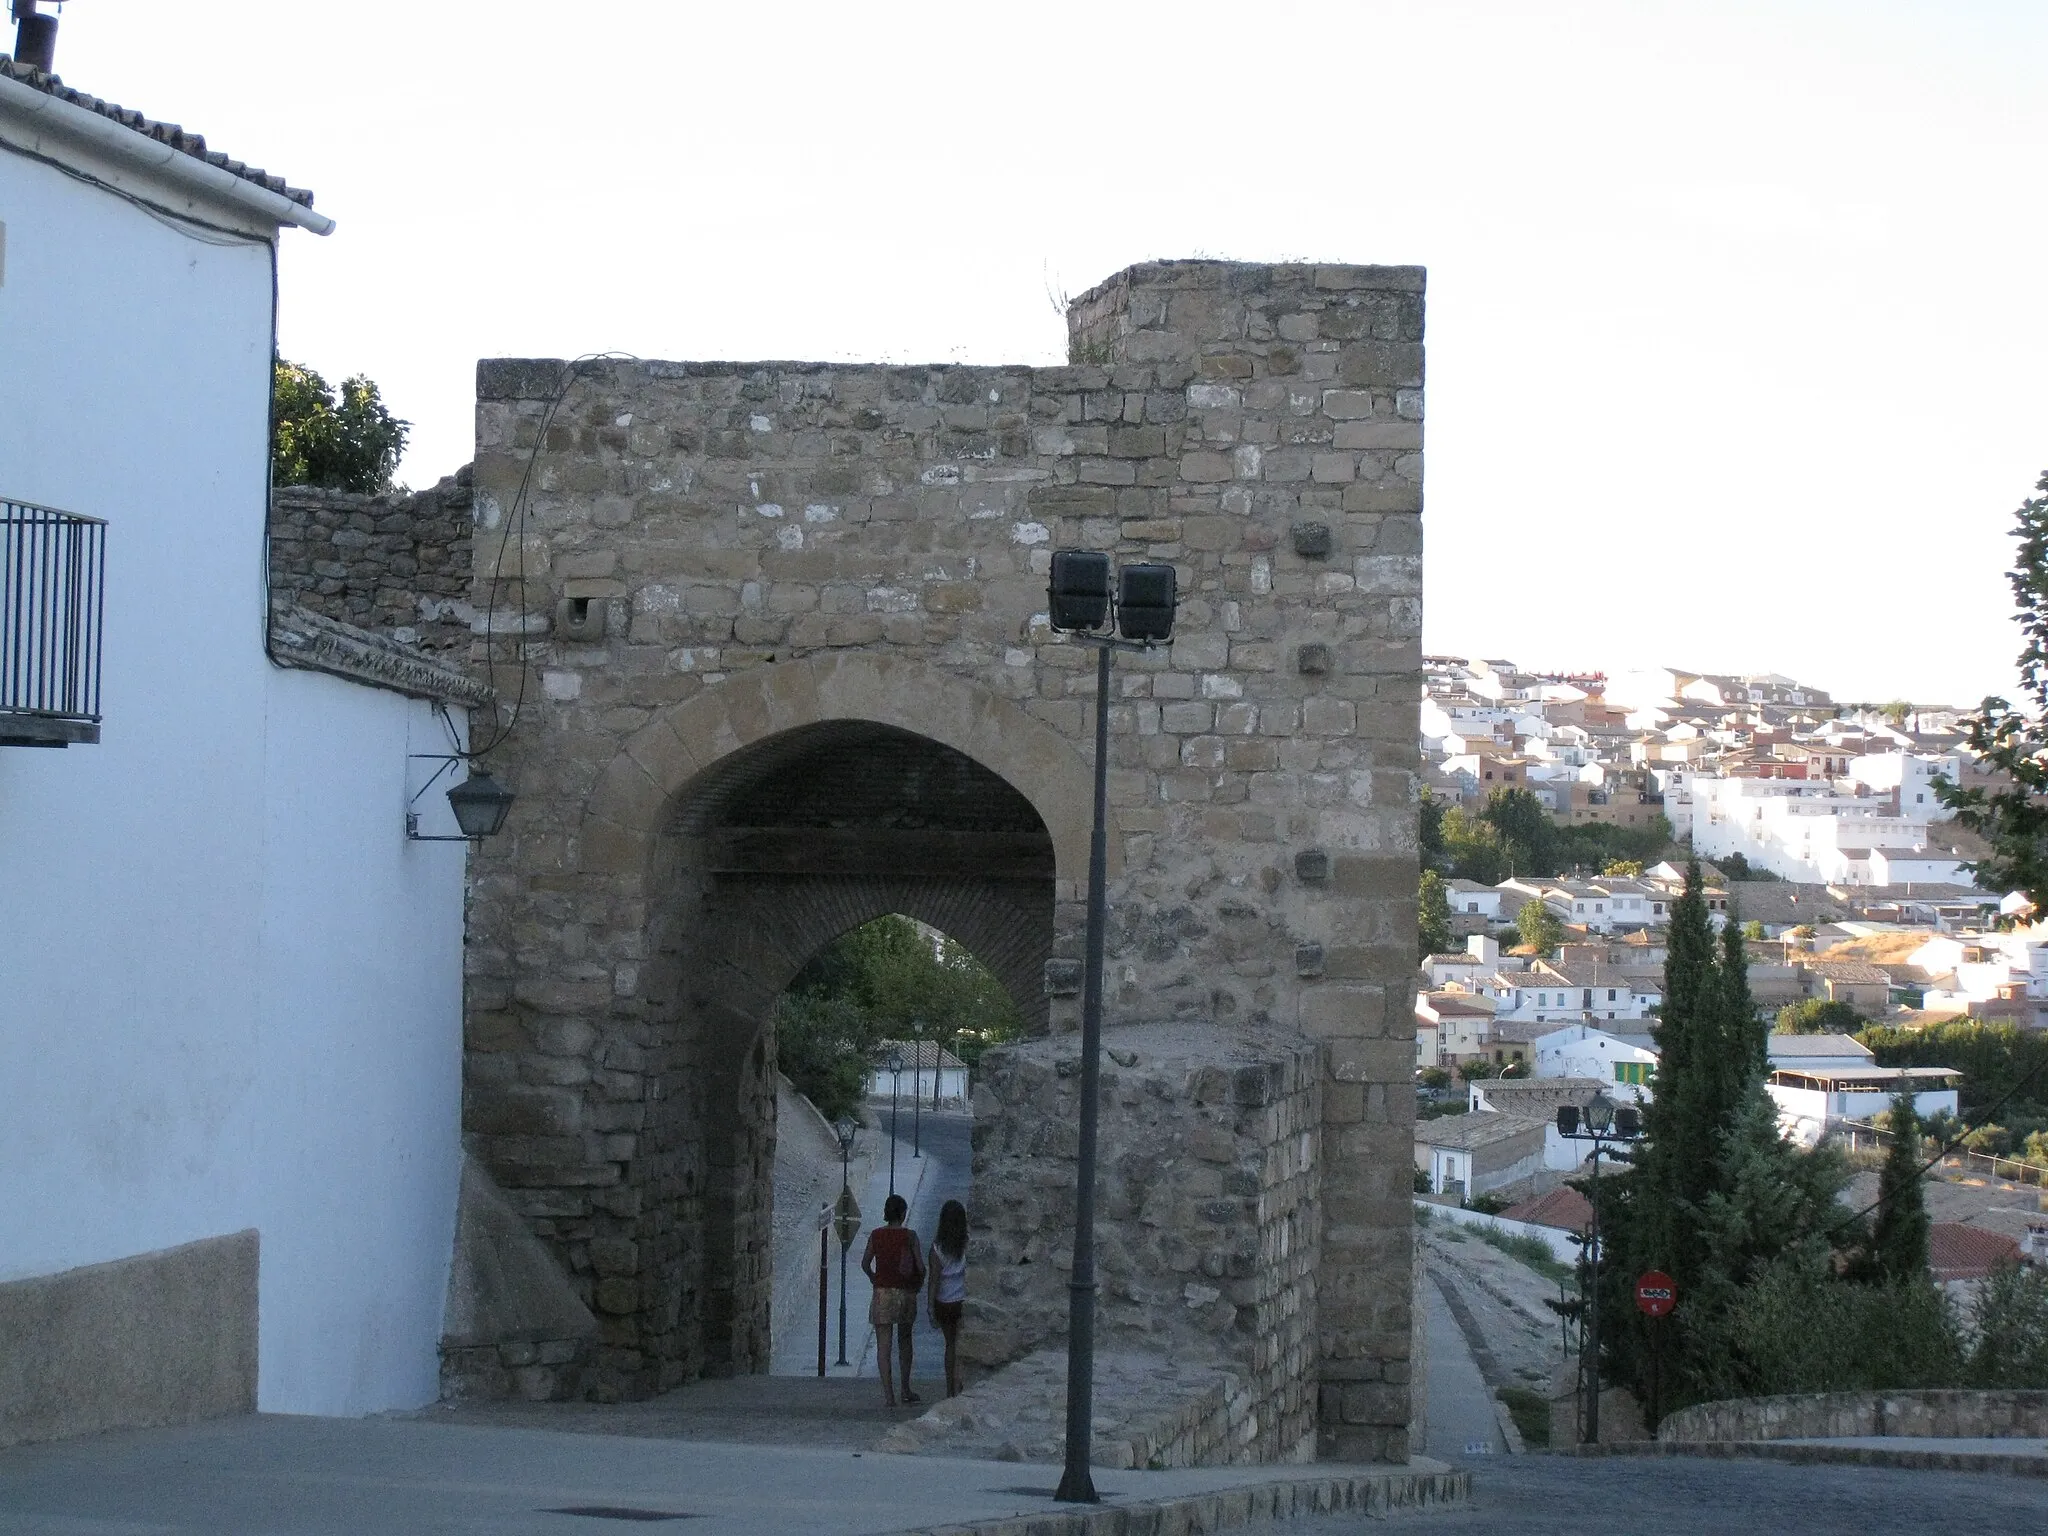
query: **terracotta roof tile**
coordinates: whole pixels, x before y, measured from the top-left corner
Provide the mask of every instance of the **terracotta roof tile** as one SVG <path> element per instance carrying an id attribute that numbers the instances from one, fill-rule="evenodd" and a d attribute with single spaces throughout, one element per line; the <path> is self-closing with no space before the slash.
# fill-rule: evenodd
<path id="1" fill-rule="evenodd" d="M 2018 1262 L 2020 1246 L 2012 1237 L 1959 1223 L 1937 1223 L 1931 1225 L 1929 1236 L 1929 1266 L 1937 1281 L 1980 1279 L 2002 1264 Z"/>
<path id="2" fill-rule="evenodd" d="M 0 75 L 111 120 L 142 135 L 280 195 L 310 209 L 314 200 L 312 191 L 289 186 L 284 179 L 208 148 L 203 136 L 185 131 L 181 126 L 151 119 L 140 113 L 66 86 L 61 79 L 0 53 Z"/>
<path id="3" fill-rule="evenodd" d="M 1578 1190 L 1568 1185 L 1562 1185 L 1545 1194 L 1510 1206 L 1500 1213 L 1503 1218 L 1583 1234 L 1590 1229 L 1593 1211 L 1590 1201 Z"/>

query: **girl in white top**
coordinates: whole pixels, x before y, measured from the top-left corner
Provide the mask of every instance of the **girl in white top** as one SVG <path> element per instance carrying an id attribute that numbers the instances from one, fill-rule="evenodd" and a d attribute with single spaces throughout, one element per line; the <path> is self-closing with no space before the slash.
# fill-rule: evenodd
<path id="1" fill-rule="evenodd" d="M 967 1215 L 963 1203 L 949 1199 L 942 1207 L 937 1223 L 936 1240 L 930 1248 L 927 1261 L 929 1312 L 933 1324 L 943 1335 L 946 1390 L 949 1397 L 962 1392 L 957 1346 L 966 1286 Z"/>

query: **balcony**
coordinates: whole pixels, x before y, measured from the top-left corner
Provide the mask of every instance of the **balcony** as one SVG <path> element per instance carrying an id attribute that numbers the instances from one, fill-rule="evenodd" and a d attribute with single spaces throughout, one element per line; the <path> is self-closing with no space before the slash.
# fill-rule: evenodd
<path id="1" fill-rule="evenodd" d="M 0 499 L 0 746 L 62 747 L 99 741 L 101 648 L 103 618 L 105 525 L 101 520 L 26 503 Z"/>

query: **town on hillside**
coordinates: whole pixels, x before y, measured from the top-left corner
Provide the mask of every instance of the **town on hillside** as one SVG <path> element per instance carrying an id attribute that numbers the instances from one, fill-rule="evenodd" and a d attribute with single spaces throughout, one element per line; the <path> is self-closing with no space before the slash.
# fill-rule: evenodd
<path id="1" fill-rule="evenodd" d="M 2013 1052 L 2047 1048 L 2048 932 L 2022 894 L 1979 889 L 1969 866 L 1985 849 L 1937 799 L 1934 781 L 1983 782 L 1953 709 L 1838 705 L 1827 692 L 1780 675 L 1723 676 L 1666 668 L 1619 675 L 1531 672 L 1504 660 L 1427 656 L 1421 716 L 1425 784 L 1423 946 L 1415 1007 L 1416 1064 L 1423 1102 L 1414 1144 L 1417 1196 L 1522 1213 L 1568 1228 L 1584 1222 L 1584 1203 L 1559 1187 L 1584 1173 L 1589 1144 L 1560 1136 L 1555 1111 L 1604 1095 L 1620 1104 L 1653 1097 L 1668 927 L 1692 859 L 1701 866 L 1710 923 L 1742 925 L 1757 1012 L 1772 1021 L 1768 1086 L 1788 1140 L 1875 1147 L 1897 1096 L 1909 1093 L 1923 1123 L 1958 1146 L 1937 1172 L 1959 1187 L 1934 1201 L 1938 1223 L 1974 1230 L 1975 1274 L 2002 1258 L 2048 1260 L 2048 1221 L 2032 1188 L 2048 1176 L 2048 1123 L 2029 1120 L 2033 1100 L 1994 1104 Z"/>

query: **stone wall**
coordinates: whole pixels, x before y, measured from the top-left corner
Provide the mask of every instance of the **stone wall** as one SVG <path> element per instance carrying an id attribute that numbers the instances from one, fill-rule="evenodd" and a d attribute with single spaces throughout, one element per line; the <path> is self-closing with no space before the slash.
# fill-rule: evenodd
<path id="1" fill-rule="evenodd" d="M 996 964 L 1027 1013 L 1057 1032 L 1075 1026 L 1089 808 L 1093 656 L 1045 627 L 1045 569 L 1055 546 L 1175 563 L 1184 597 L 1172 646 L 1119 659 L 1112 719 L 1110 1019 L 1306 1034 L 1323 1047 L 1322 1451 L 1351 1459 L 1406 1456 L 1420 549 L 1423 277 L 1419 269 L 1184 262 L 1133 267 L 1074 305 L 1074 365 L 1057 369 L 528 361 L 479 365 L 476 588 L 504 711 L 525 700 L 491 766 L 520 793 L 507 832 L 483 845 L 474 864 L 466 1122 L 477 1153 L 579 1276 L 602 1272 L 600 1391 L 647 1392 L 711 1369 L 751 1369 L 747 1297 L 759 1148 L 727 1153 L 744 1073 L 776 995 L 837 924 L 896 910 L 937 923 Z M 899 800 L 841 807 L 828 792 L 787 816 L 745 790 L 786 769 L 841 763 L 841 783 L 939 773 L 947 752 L 969 758 L 1029 809 L 1021 821 L 992 789 L 942 825 L 919 824 Z"/>
<path id="2" fill-rule="evenodd" d="M 1656 1439 L 1669 1442 L 1708 1442 L 1885 1436 L 1952 1438 L 2041 1438 L 2048 1435 L 2048 1390 L 1921 1390 L 1914 1391 L 1801 1394 L 1698 1404 L 1670 1414 L 1659 1424 Z"/>
<path id="3" fill-rule="evenodd" d="M 273 490 L 269 531 L 270 582 L 274 598 L 426 651 L 466 653 L 474 611 L 469 602 L 473 578 L 471 481 L 468 467 L 422 491 L 374 496 L 309 487 L 281 487 Z"/>
<path id="4" fill-rule="evenodd" d="M 1322 1181 L 1323 1066 L 1319 1044 L 1296 1035 L 1159 1025 L 1106 1031 L 1099 1132 L 1097 1337 L 1104 1351 L 1145 1350 L 1183 1367 L 1213 1363 L 1245 1384 L 1191 1417 L 1171 1464 L 1306 1459 L 1314 1455 Z M 963 1341 L 971 1360 L 998 1364 L 1067 1333 L 1080 1081 L 1076 1036 L 1063 1036 L 1000 1049 L 984 1057 L 975 1088 L 974 1283 Z"/>

